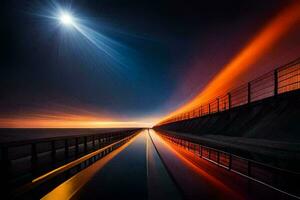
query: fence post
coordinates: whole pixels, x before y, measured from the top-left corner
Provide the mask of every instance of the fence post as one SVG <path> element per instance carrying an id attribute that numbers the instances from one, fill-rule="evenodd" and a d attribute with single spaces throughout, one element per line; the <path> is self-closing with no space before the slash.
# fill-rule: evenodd
<path id="1" fill-rule="evenodd" d="M 229 161 L 228 166 L 228 170 L 231 170 L 232 166 L 232 156 L 233 155 L 229 154 Z"/>
<path id="2" fill-rule="evenodd" d="M 76 158 L 78 156 L 79 152 L 79 141 L 77 140 L 79 140 L 77 136 L 75 139 L 75 152 Z"/>
<path id="3" fill-rule="evenodd" d="M 251 82 L 248 82 L 248 87 L 247 85 L 248 89 L 248 96 L 247 100 L 248 104 L 251 102 Z"/>
<path id="4" fill-rule="evenodd" d="M 248 161 L 248 176 L 251 177 L 251 161 Z"/>
<path id="5" fill-rule="evenodd" d="M 87 150 L 87 136 L 84 136 L 84 151 L 86 154 Z"/>
<path id="6" fill-rule="evenodd" d="M 219 98 L 217 98 L 217 112 L 219 112 L 220 111 Z"/>
<path id="7" fill-rule="evenodd" d="M 275 69 L 274 72 L 274 95 L 275 97 L 278 93 L 278 69 Z"/>
<path id="8" fill-rule="evenodd" d="M 2 178 L 4 181 L 5 182 L 9 180 L 10 179 L 11 171 L 11 164 L 12 164 L 9 158 L 8 149 L 8 147 L 3 147 L 1 148 L 1 152 L 0 169 L 1 169 L 0 174 Z M 4 184 L 5 187 L 3 188 L 4 190 L 7 185 L 8 184 L 6 184 Z"/>
<path id="9" fill-rule="evenodd" d="M 210 102 L 208 105 L 208 114 L 210 114 Z"/>
<path id="10" fill-rule="evenodd" d="M 99 150 L 101 147 L 101 138 L 102 137 L 98 136 L 98 144 Z"/>
<path id="11" fill-rule="evenodd" d="M 37 160 L 38 158 L 36 145 L 37 144 L 33 143 L 31 145 L 31 169 L 33 174 L 36 174 L 37 173 L 36 168 L 37 170 Z"/>
<path id="12" fill-rule="evenodd" d="M 231 95 L 232 94 L 228 93 L 228 109 L 231 109 L 231 105 L 232 107 L 231 102 Z"/>
<path id="13" fill-rule="evenodd" d="M 202 104 L 200 107 L 200 116 L 202 116 Z"/>
<path id="14" fill-rule="evenodd" d="M 93 134 L 92 139 L 92 144 L 94 150 L 95 148 L 95 136 Z"/>
<path id="15" fill-rule="evenodd" d="M 203 154 L 202 149 L 202 145 L 200 145 L 200 157 L 202 157 L 202 152 Z"/>

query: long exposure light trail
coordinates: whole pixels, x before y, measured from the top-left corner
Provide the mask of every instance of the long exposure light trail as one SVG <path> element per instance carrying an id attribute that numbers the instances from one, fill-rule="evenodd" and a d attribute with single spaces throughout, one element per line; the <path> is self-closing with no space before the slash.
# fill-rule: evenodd
<path id="1" fill-rule="evenodd" d="M 151 123 L 151 119 L 143 121 L 143 120 L 139 121 L 135 120 L 127 120 L 117 119 L 109 117 L 105 117 L 88 115 L 78 114 L 67 114 L 69 113 L 55 114 L 56 115 L 45 113 L 47 114 L 42 114 L 27 114 L 23 116 L 9 117 L 0 117 L 0 128 L 60 128 L 118 128 L 141 127 L 152 127 L 154 123 Z"/>
<path id="2" fill-rule="evenodd" d="M 242 77 L 247 73 L 249 69 L 273 47 L 293 26 L 300 21 L 300 5 L 299 1 L 295 1 L 295 3 L 293 3 L 283 10 L 260 31 L 227 65 L 225 65 L 222 69 L 208 84 L 199 94 L 190 101 L 170 114 L 163 118 L 161 122 L 165 120 L 170 119 L 175 116 L 181 113 L 189 111 L 200 106 L 220 94 L 220 90 L 225 92 L 234 87 L 236 81 Z"/>
<path id="3" fill-rule="evenodd" d="M 0 128 L 120 128 L 141 127 L 152 127 L 154 123 L 150 122 L 128 121 L 104 121 L 100 119 L 101 120 L 71 120 L 67 119 L 63 120 L 54 120 L 32 119 L 20 118 L 18 119 L 0 119 Z"/>

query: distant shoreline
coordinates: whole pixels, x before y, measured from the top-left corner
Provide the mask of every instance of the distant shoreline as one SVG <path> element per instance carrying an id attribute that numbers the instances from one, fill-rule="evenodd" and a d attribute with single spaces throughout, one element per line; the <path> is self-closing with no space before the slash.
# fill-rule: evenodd
<path id="1" fill-rule="evenodd" d="M 131 128 L 0 128 L 0 143 L 12 142 L 25 140 L 38 139 L 47 138 L 68 136 L 85 135 L 93 134 L 118 131 L 126 129 L 133 129 Z"/>

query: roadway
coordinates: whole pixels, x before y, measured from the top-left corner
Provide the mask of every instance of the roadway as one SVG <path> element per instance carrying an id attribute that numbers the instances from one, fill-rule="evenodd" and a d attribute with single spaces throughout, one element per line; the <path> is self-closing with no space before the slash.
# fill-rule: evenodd
<path id="1" fill-rule="evenodd" d="M 259 183 L 250 180 L 228 171 L 209 162 L 184 149 L 162 139 L 156 131 L 146 129 L 141 132 L 124 145 L 109 154 L 64 182 L 43 197 L 42 199 L 127 199 L 262 199 L 266 198 L 279 199 L 288 199 L 288 197 Z"/>

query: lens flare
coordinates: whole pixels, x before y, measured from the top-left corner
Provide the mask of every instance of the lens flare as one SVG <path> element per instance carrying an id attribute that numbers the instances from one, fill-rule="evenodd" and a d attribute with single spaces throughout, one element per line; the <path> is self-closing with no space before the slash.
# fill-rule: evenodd
<path id="1" fill-rule="evenodd" d="M 67 12 L 63 12 L 65 13 L 62 13 L 59 17 L 60 22 L 64 25 L 65 25 L 69 26 L 74 24 L 74 20 L 72 15 Z"/>

